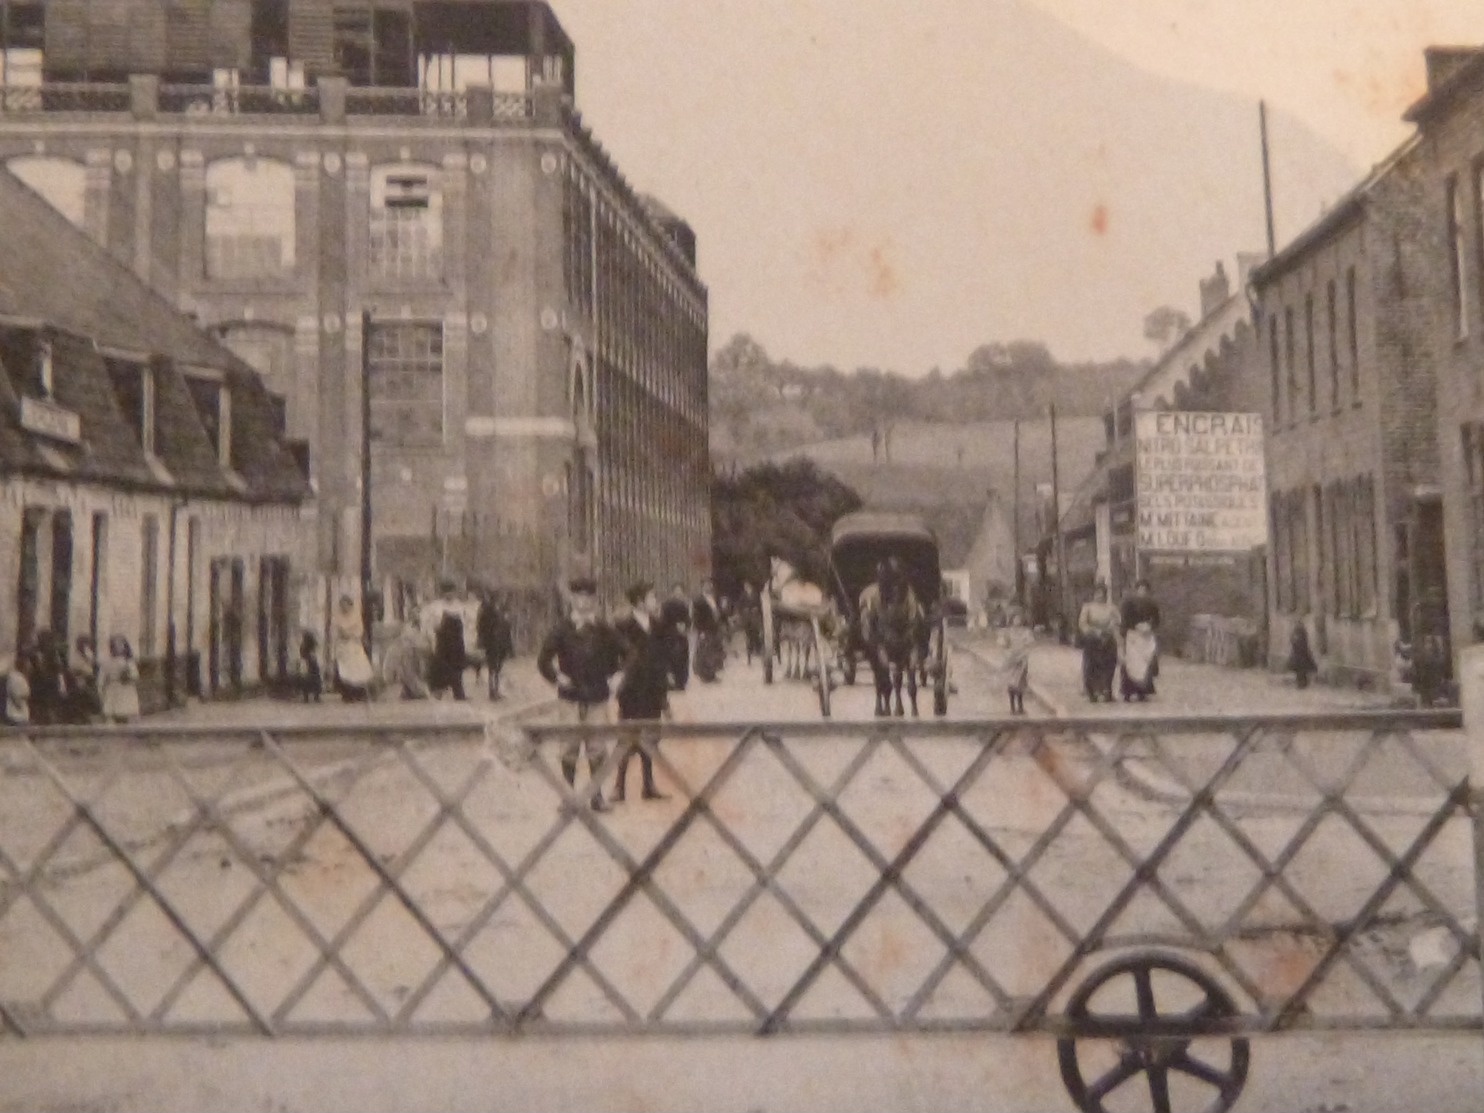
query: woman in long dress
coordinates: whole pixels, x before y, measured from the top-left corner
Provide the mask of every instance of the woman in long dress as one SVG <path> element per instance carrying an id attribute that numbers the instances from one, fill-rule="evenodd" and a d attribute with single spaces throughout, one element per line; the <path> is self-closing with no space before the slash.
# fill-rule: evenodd
<path id="1" fill-rule="evenodd" d="M 1120 619 L 1124 633 L 1121 667 L 1121 690 L 1125 702 L 1132 700 L 1144 701 L 1155 693 L 1155 679 L 1159 673 L 1157 632 L 1160 624 L 1160 609 L 1151 597 L 1149 581 L 1141 578 L 1136 582 L 1133 594 L 1124 599 Z"/>
<path id="2" fill-rule="evenodd" d="M 1088 700 L 1095 703 L 1101 700 L 1113 701 L 1113 684 L 1118 665 L 1119 649 L 1120 615 L 1118 609 L 1109 601 L 1107 585 L 1100 580 L 1094 587 L 1093 598 L 1082 605 L 1078 620 L 1078 633 L 1082 651 L 1082 664 L 1084 688 Z"/>
<path id="3" fill-rule="evenodd" d="M 341 597 L 332 626 L 337 684 L 344 702 L 366 701 L 369 697 L 369 686 L 374 672 L 363 644 L 364 626 L 356 611 L 354 601 L 349 595 Z"/>

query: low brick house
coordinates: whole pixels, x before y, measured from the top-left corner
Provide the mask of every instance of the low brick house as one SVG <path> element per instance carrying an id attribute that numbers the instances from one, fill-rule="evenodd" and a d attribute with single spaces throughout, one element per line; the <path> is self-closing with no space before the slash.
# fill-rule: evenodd
<path id="1" fill-rule="evenodd" d="M 116 632 L 129 638 L 140 660 L 146 708 L 193 693 L 221 695 L 287 676 L 295 627 L 294 578 L 312 556 L 313 536 L 302 519 L 312 510 L 302 457 L 283 438 L 282 405 L 244 362 L 206 335 L 19 180 L 0 170 L 0 205 L 7 218 L 0 232 L 0 575 L 12 603 L 0 608 L 0 643 L 7 651 L 27 645 L 45 628 L 72 644 L 82 634 L 104 643 Z"/>

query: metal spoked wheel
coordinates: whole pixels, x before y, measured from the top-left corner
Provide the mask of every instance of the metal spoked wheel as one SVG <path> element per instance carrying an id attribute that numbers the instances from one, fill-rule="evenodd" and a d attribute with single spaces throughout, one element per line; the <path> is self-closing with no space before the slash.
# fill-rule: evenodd
<path id="1" fill-rule="evenodd" d="M 1111 961 L 1090 975 L 1067 1002 L 1066 1015 L 1073 1028 L 1087 1034 L 1058 1039 L 1058 1058 L 1063 1082 L 1070 1096 L 1084 1113 L 1106 1113 L 1105 1101 L 1118 1091 L 1118 1108 L 1129 1107 L 1141 1075 L 1154 1113 L 1172 1113 L 1177 1108 L 1223 1113 L 1233 1108 L 1244 1087 L 1251 1053 L 1248 1038 L 1210 1034 L 1212 1022 L 1238 1015 L 1235 1003 L 1225 989 L 1200 967 L 1179 955 L 1145 952 Z M 1199 1038 L 1203 1045 L 1228 1044 L 1224 1062 L 1213 1063 L 1204 1045 L 1198 1052 L 1192 1046 Z M 1099 1052 L 1105 1059 L 1110 1049 L 1116 1058 L 1111 1066 L 1095 1062 Z"/>
<path id="2" fill-rule="evenodd" d="M 817 664 L 816 685 L 822 718 L 829 718 L 831 713 L 831 692 L 832 682 L 829 666 L 829 658 L 825 655 L 829 647 L 824 636 L 821 623 L 818 617 L 811 617 L 810 622 L 812 630 L 814 647 L 814 658 Z"/>
<path id="3" fill-rule="evenodd" d="M 934 714 L 941 717 L 947 714 L 950 685 L 949 645 L 944 624 L 940 621 L 934 636 L 936 643 L 936 650 L 933 663 L 933 704 Z"/>

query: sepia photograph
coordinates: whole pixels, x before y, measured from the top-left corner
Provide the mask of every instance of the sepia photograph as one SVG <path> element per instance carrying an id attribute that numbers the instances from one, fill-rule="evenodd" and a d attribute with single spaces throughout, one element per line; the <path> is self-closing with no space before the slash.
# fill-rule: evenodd
<path id="1" fill-rule="evenodd" d="M 1062 1110 L 1090 1113 L 1484 1112 L 1484 576 L 1484 6 L 1457 0 L 0 0 L 0 1111 L 604 1110 L 616 1113 Z"/>

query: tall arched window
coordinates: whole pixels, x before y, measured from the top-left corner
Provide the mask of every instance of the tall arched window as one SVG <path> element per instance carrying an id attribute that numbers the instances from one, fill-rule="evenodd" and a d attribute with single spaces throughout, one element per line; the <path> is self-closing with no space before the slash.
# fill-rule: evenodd
<path id="1" fill-rule="evenodd" d="M 369 257 L 371 272 L 380 279 L 420 280 L 441 278 L 442 272 L 442 200 L 437 171 L 431 167 L 411 165 L 378 167 L 372 175 L 369 222 Z"/>
<path id="2" fill-rule="evenodd" d="M 47 156 L 21 156 L 8 161 L 7 168 L 35 192 L 39 194 L 76 226 L 82 229 L 85 225 L 86 171 L 82 164 L 66 158 Z"/>
<path id="3" fill-rule="evenodd" d="M 257 158 L 230 158 L 212 162 L 206 170 L 206 270 L 209 277 L 227 279 L 270 278 L 292 273 L 295 268 L 295 198 L 293 168 L 282 162 Z"/>

